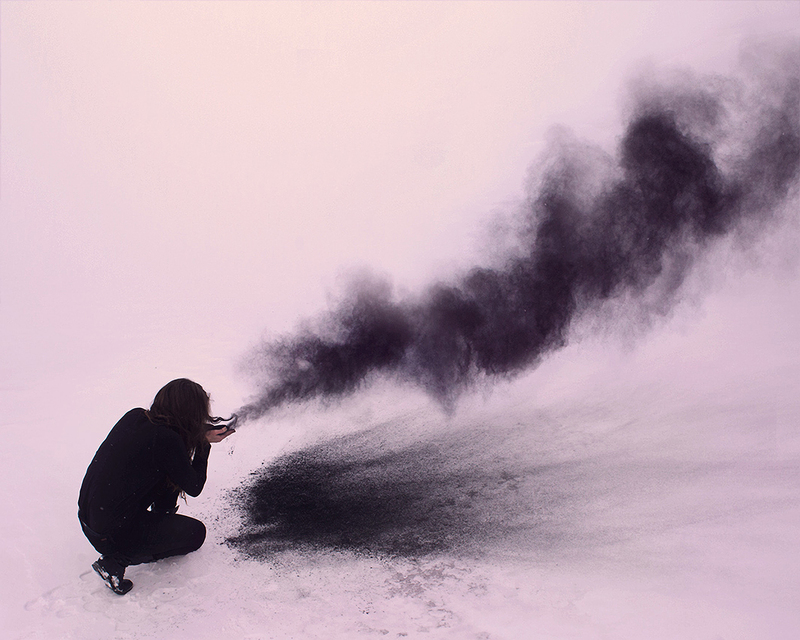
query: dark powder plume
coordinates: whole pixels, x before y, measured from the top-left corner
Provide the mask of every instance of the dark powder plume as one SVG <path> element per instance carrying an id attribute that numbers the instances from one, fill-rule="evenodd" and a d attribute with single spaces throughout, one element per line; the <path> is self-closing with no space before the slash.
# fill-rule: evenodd
<path id="1" fill-rule="evenodd" d="M 670 85 L 639 87 L 638 98 L 615 157 L 573 144 L 556 145 L 523 207 L 519 250 L 496 267 L 475 267 L 453 282 L 438 283 L 414 299 L 396 300 L 389 285 L 372 279 L 355 283 L 343 301 L 311 328 L 261 346 L 248 361 L 262 390 L 239 412 L 242 419 L 255 419 L 283 403 L 350 394 L 374 374 L 389 374 L 424 388 L 448 407 L 464 389 L 483 379 L 511 377 L 538 363 L 547 353 L 566 345 L 572 320 L 611 299 L 659 294 L 668 308 L 698 254 L 715 239 L 736 231 L 743 233 L 769 219 L 794 190 L 800 168 L 800 70 L 797 53 L 783 54 L 761 66 L 757 90 L 744 82 L 718 79 L 692 80 L 687 77 Z"/>

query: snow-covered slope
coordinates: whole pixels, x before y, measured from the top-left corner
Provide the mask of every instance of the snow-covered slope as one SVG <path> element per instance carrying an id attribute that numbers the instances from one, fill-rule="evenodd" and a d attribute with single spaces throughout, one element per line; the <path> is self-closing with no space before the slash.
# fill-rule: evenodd
<path id="1" fill-rule="evenodd" d="M 92 447 L 59 434 L 56 449 L 39 440 L 36 453 L 15 445 L 4 450 L 4 513 L 4 566 L 8 567 L 3 596 L 6 635 L 16 638 L 323 638 L 380 637 L 491 638 L 792 637 L 800 621 L 797 609 L 800 532 L 798 398 L 798 284 L 793 278 L 762 271 L 730 282 L 698 306 L 684 308 L 628 350 L 613 339 L 586 339 L 548 361 L 534 373 L 485 397 L 466 398 L 451 417 L 414 392 L 384 385 L 333 407 L 296 408 L 244 429 L 212 452 L 210 481 L 202 496 L 180 508 L 205 520 L 210 532 L 206 546 L 191 556 L 128 569 L 135 589 L 125 597 L 114 596 L 88 568 L 95 554 L 79 532 L 73 510 L 76 487 Z M 457 521 L 458 542 L 448 550 L 414 556 L 283 545 L 257 559 L 238 553 L 223 541 L 239 530 L 242 514 L 232 507 L 228 490 L 280 455 L 322 445 L 335 455 L 334 437 L 349 437 L 354 458 L 373 462 L 372 472 L 390 483 L 427 477 L 440 490 L 470 498 L 473 521 Z M 412 445 L 417 453 L 401 467 L 373 466 L 377 454 L 405 453 Z M 31 428 L 58 435 L 58 423 L 44 418 Z M 470 539 L 478 523 L 482 536 Z"/>

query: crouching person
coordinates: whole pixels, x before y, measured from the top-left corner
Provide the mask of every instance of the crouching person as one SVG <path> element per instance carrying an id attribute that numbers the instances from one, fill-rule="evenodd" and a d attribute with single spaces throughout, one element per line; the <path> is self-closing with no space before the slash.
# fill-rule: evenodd
<path id="1" fill-rule="evenodd" d="M 80 490 L 78 516 L 85 535 L 101 556 L 92 567 L 115 593 L 124 595 L 134 584 L 124 577 L 126 566 L 155 561 L 167 557 L 186 554 L 201 548 L 207 531 L 201 521 L 177 513 L 177 499 L 182 492 L 194 497 L 200 494 L 206 481 L 208 457 L 212 443 L 220 442 L 234 432 L 224 420 L 210 415 L 210 398 L 200 385 L 187 379 L 178 379 L 169 383 L 158 392 L 149 410 L 134 409 L 125 414 L 113 428 L 98 450 L 88 468 Z"/>

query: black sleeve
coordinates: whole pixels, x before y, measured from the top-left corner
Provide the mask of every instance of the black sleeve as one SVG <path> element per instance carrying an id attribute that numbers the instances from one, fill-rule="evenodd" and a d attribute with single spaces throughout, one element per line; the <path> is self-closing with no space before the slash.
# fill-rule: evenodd
<path id="1" fill-rule="evenodd" d="M 148 500 L 152 499 L 152 511 L 159 513 L 174 513 L 177 509 L 177 502 L 180 491 L 165 479 L 164 479 L 160 485 L 154 490 Z"/>
<path id="2" fill-rule="evenodd" d="M 189 457 L 179 436 L 167 430 L 166 437 L 160 438 L 157 444 L 155 453 L 156 463 L 159 469 L 168 475 L 173 482 L 189 495 L 195 497 L 200 494 L 206 481 L 208 456 L 210 451 L 210 444 L 204 443 L 196 451 L 193 459 L 190 463 Z"/>

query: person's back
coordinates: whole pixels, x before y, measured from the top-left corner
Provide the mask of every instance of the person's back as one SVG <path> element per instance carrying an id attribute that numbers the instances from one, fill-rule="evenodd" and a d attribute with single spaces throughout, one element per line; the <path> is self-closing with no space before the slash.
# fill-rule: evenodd
<path id="1" fill-rule="evenodd" d="M 155 497 L 152 493 L 168 478 L 167 469 L 171 460 L 185 459 L 184 466 L 190 466 L 188 454 L 183 447 L 179 436 L 165 425 L 150 420 L 144 409 L 132 409 L 116 424 L 98 450 L 87 470 L 79 495 L 79 510 L 81 517 L 88 527 L 100 534 L 110 533 L 125 527 L 132 519 L 151 505 Z M 199 470 L 198 476 L 179 488 L 193 495 L 198 495 L 205 479 L 205 469 Z"/>

